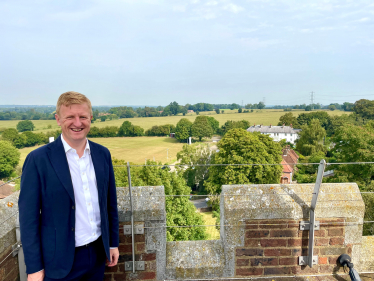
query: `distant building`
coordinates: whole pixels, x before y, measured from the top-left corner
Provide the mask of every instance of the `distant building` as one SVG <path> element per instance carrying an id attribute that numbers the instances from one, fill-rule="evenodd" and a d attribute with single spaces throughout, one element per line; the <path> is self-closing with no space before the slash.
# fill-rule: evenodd
<path id="1" fill-rule="evenodd" d="M 194 113 L 194 111 L 192 110 L 188 110 L 187 113 Z"/>
<path id="2" fill-rule="evenodd" d="M 268 135 L 274 139 L 274 141 L 279 141 L 283 139 L 284 139 L 288 142 L 295 144 L 295 141 L 298 137 L 298 133 L 302 130 L 300 129 L 295 129 L 291 127 L 293 126 L 271 126 L 255 125 L 250 127 L 246 130 L 249 132 L 261 132 L 259 133 Z"/>
<path id="3" fill-rule="evenodd" d="M 288 146 L 286 146 L 282 151 L 282 162 L 281 162 L 283 169 L 281 179 L 281 184 L 288 184 L 292 183 L 292 178 L 296 169 L 296 165 L 298 161 L 299 156 L 297 155 L 295 151 Z"/>

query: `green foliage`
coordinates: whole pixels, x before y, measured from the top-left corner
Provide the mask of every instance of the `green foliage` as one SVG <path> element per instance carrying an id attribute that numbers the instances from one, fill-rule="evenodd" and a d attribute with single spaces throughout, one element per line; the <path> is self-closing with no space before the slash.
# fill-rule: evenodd
<path id="1" fill-rule="evenodd" d="M 9 141 L 0 141 L 0 178 L 4 178 L 10 176 L 15 169 L 15 168 L 18 164 L 20 159 L 20 153 L 17 148 L 12 145 Z"/>
<path id="2" fill-rule="evenodd" d="M 312 107 L 313 106 L 309 105 L 305 107 L 305 111 L 312 111 Z"/>
<path id="3" fill-rule="evenodd" d="M 336 106 L 332 104 L 328 106 L 328 109 L 332 111 L 336 110 Z"/>
<path id="4" fill-rule="evenodd" d="M 215 109 L 216 114 L 220 114 L 220 109 L 218 108 Z"/>
<path id="5" fill-rule="evenodd" d="M 108 119 L 108 116 L 106 115 L 102 115 L 104 116 L 100 116 L 100 120 L 103 122 L 107 121 L 105 120 Z"/>
<path id="6" fill-rule="evenodd" d="M 287 113 L 283 115 L 279 118 L 278 126 L 282 126 L 284 124 L 286 126 L 290 126 L 291 124 L 293 128 L 299 128 L 299 125 L 296 117 L 290 112 Z"/>
<path id="7" fill-rule="evenodd" d="M 21 121 L 17 124 L 17 128 L 18 132 L 31 131 L 33 131 L 35 127 L 32 121 L 28 120 L 23 120 L 25 121 Z"/>
<path id="8" fill-rule="evenodd" d="M 118 127 L 114 126 L 108 126 L 100 128 L 98 128 L 94 126 L 93 125 L 90 129 L 90 131 L 87 136 L 87 137 L 91 138 L 100 137 L 116 137 L 117 135 L 118 129 L 119 131 Z"/>
<path id="9" fill-rule="evenodd" d="M 120 127 L 118 131 L 118 136 L 130 136 L 131 134 L 131 129 L 132 125 L 131 122 L 127 121 L 124 121 Z"/>
<path id="10" fill-rule="evenodd" d="M 221 127 L 220 132 L 223 136 L 225 134 L 230 130 L 236 128 L 240 128 L 245 130 L 249 128 L 250 126 L 250 125 L 249 121 L 245 120 L 236 121 L 228 120 L 230 121 L 226 121 L 224 125 Z"/>
<path id="11" fill-rule="evenodd" d="M 258 133 L 250 133 L 243 129 L 232 129 L 226 133 L 224 137 L 218 142 L 218 146 L 219 152 L 214 154 L 212 158 L 212 164 L 249 164 L 253 163 L 258 164 L 277 163 L 281 163 L 282 159 L 281 154 L 281 146 L 267 135 L 262 135 Z M 279 183 L 282 171 L 282 167 L 277 165 L 235 166 L 230 165 L 226 166 L 209 166 L 209 177 L 205 184 L 206 190 L 211 194 L 216 194 L 221 192 L 221 186 L 225 184 L 248 184 L 252 183 L 256 184 L 275 183 Z"/>
<path id="12" fill-rule="evenodd" d="M 164 124 L 166 125 L 157 126 L 157 125 L 152 127 L 152 128 L 147 130 L 145 133 L 146 136 L 167 136 L 171 133 L 174 133 L 176 129 L 176 128 L 174 125 L 170 124 Z"/>
<path id="13" fill-rule="evenodd" d="M 313 119 L 317 119 L 319 120 L 322 127 L 326 130 L 328 130 L 328 129 L 331 124 L 331 118 L 329 114 L 327 112 L 323 111 L 314 111 L 316 112 L 306 113 L 302 113 L 297 117 L 297 121 L 299 125 L 299 126 L 306 125 L 310 125 L 310 124 Z"/>
<path id="14" fill-rule="evenodd" d="M 213 133 L 216 133 L 219 129 L 219 121 L 214 118 L 215 117 L 209 117 L 208 115 L 207 119 L 208 117 L 208 121 L 211 126 L 213 130 Z"/>
<path id="15" fill-rule="evenodd" d="M 359 115 L 366 119 L 373 119 L 374 117 L 374 100 L 372 101 L 364 99 L 359 99 L 361 100 L 356 101 L 353 108 L 354 112 Z"/>
<path id="16" fill-rule="evenodd" d="M 19 134 L 17 130 L 13 128 L 7 128 L 9 129 L 5 129 L 2 134 L 2 139 L 5 140 L 9 141 L 9 142 L 13 143 L 15 139 L 16 139 Z"/>
<path id="17" fill-rule="evenodd" d="M 323 144 L 323 141 L 326 135 L 325 129 L 320 125 L 320 121 L 317 119 L 312 119 L 309 125 L 302 125 L 302 130 L 299 134 L 299 138 L 296 143 L 296 149 L 302 154 L 308 156 L 313 154 L 317 152 L 321 152 L 326 153 L 327 150 Z"/>
<path id="18" fill-rule="evenodd" d="M 193 137 L 198 137 L 200 142 L 204 137 L 210 137 L 214 134 L 213 129 L 211 125 L 207 116 L 197 116 L 191 128 L 191 132 Z"/>
<path id="19" fill-rule="evenodd" d="M 131 136 L 135 137 L 138 136 L 143 136 L 144 134 L 144 130 L 143 128 L 139 126 L 133 125 L 131 129 L 132 129 L 130 137 Z"/>
<path id="20" fill-rule="evenodd" d="M 198 186 L 198 190 L 200 194 L 206 194 L 204 187 L 204 183 L 208 176 L 208 166 L 191 166 L 196 165 L 208 164 L 210 163 L 213 152 L 211 149 L 209 144 L 201 144 L 187 145 L 187 144 L 183 146 L 182 151 L 178 152 L 177 156 L 177 160 L 179 160 L 181 165 L 187 165 L 190 167 L 182 166 L 178 168 L 178 173 L 181 173 L 186 181 L 188 186 L 193 187 Z"/>
<path id="21" fill-rule="evenodd" d="M 183 119 L 180 119 L 176 126 L 175 133 L 175 135 L 176 139 L 180 140 L 180 141 L 188 139 L 191 135 L 191 132 L 192 122 L 190 121 L 186 118 L 181 118 Z"/>
<path id="22" fill-rule="evenodd" d="M 242 108 L 239 108 L 238 111 L 238 113 L 242 113 L 243 109 L 242 111 Z"/>
<path id="23" fill-rule="evenodd" d="M 191 189 L 187 186 L 183 177 L 175 172 L 170 172 L 166 169 L 159 167 L 144 166 L 142 167 L 131 167 L 131 174 L 132 186 L 159 186 L 163 185 L 165 190 L 165 195 L 190 195 Z M 200 214 L 196 213 L 196 209 L 190 201 L 188 196 L 183 196 L 175 197 L 169 196 L 165 198 L 165 204 L 167 216 L 167 226 L 178 226 L 199 225 L 203 225 L 204 223 Z M 170 241 L 193 240 L 203 240 L 207 237 L 204 227 L 176 228 L 167 228 L 167 240 Z M 119 187 L 128 186 L 127 174 L 127 170 L 122 167 L 114 167 L 116 181 L 116 185 Z M 113 158 L 113 165 L 123 165 L 126 163 L 122 160 L 118 160 Z M 153 161 L 147 160 L 148 165 L 162 164 Z"/>

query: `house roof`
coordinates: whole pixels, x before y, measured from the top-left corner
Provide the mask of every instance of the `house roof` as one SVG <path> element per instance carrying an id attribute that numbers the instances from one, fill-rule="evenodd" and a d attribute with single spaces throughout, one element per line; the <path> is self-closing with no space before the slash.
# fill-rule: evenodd
<path id="1" fill-rule="evenodd" d="M 291 157 L 291 158 L 293 162 L 291 163 L 297 163 L 299 157 L 294 150 L 289 148 L 289 146 L 285 148 L 282 151 L 282 156 L 283 158 L 287 156 Z"/>
<path id="2" fill-rule="evenodd" d="M 293 171 L 293 170 L 283 159 L 281 163 L 283 167 L 283 173 L 292 173 Z"/>
<path id="3" fill-rule="evenodd" d="M 302 130 L 300 129 L 295 129 L 289 126 L 267 126 L 259 125 L 255 125 L 250 127 L 246 130 L 249 132 L 271 133 L 298 133 Z"/>

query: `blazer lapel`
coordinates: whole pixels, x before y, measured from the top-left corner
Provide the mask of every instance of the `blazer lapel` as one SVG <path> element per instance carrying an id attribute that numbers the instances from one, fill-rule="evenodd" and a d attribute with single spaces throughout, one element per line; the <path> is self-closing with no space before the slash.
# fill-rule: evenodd
<path id="1" fill-rule="evenodd" d="M 105 172 L 104 167 L 105 163 L 105 159 L 95 143 L 89 141 L 90 143 L 91 156 L 95 172 L 96 179 L 98 192 L 99 202 L 101 202 L 102 195 L 101 197 L 101 195 L 104 188 L 105 182 Z"/>
<path id="2" fill-rule="evenodd" d="M 59 179 L 69 195 L 75 206 L 74 190 L 72 183 L 71 176 L 67 160 L 65 151 L 61 139 L 60 135 L 52 144 L 48 153 L 49 158 L 52 165 Z"/>

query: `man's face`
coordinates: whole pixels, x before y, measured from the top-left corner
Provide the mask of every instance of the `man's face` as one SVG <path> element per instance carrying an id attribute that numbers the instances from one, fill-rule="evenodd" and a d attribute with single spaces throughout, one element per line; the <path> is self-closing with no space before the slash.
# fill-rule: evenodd
<path id="1" fill-rule="evenodd" d="M 90 130 L 91 120 L 92 118 L 90 110 L 87 104 L 83 103 L 84 104 L 73 104 L 69 106 L 62 105 L 60 108 L 60 113 L 55 115 L 58 124 L 61 128 L 64 139 L 68 142 L 69 145 L 79 144 L 86 140 L 87 135 Z"/>

